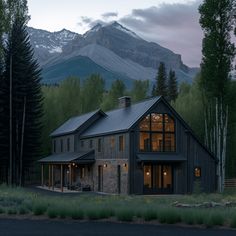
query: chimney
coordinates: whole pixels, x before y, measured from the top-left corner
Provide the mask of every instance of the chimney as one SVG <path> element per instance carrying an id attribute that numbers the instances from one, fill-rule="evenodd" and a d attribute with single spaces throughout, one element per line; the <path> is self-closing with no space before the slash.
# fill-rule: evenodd
<path id="1" fill-rule="evenodd" d="M 126 108 L 131 106 L 131 97 L 129 96 L 123 96 L 125 97 L 120 97 L 119 100 L 119 108 Z"/>

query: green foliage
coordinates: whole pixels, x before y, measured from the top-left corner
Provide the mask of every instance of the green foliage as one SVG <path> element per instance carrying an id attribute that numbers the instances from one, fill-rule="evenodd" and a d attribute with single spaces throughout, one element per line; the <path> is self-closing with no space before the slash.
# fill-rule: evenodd
<path id="1" fill-rule="evenodd" d="M 177 79 L 175 73 L 175 71 L 171 70 L 169 72 L 168 82 L 167 99 L 169 101 L 175 101 L 177 99 L 178 95 L 178 86 Z"/>
<path id="2" fill-rule="evenodd" d="M 232 228 L 236 228 L 236 214 L 235 214 L 231 217 L 230 226 Z"/>
<path id="3" fill-rule="evenodd" d="M 22 185 L 24 180 L 25 174 L 36 158 L 40 156 L 40 139 L 42 124 L 41 126 L 42 108 L 42 99 L 40 83 L 40 70 L 38 64 L 34 58 L 24 20 L 18 17 L 13 23 L 12 29 L 10 35 L 6 49 L 5 60 L 6 66 L 1 83 L 0 93 L 1 107 L 2 111 L 0 117 L 0 150 L 1 156 L 4 160 L 0 163 L 7 173 L 8 168 L 11 176 L 15 185 Z M 13 156 L 13 163 L 17 163 L 11 168 L 8 166 L 7 159 L 10 155 L 9 148 L 8 146 L 10 141 L 10 128 L 9 121 L 12 117 L 12 142 L 13 146 L 12 150 Z M 10 96 L 9 96 L 11 86 L 12 88 L 12 104 L 11 109 L 9 106 Z M 10 117 L 9 110 L 12 110 L 12 116 Z M 12 77 L 12 86 L 9 84 Z"/>
<path id="4" fill-rule="evenodd" d="M 132 98 L 132 102 L 137 102 L 145 99 L 146 97 L 147 99 L 147 96 L 149 88 L 149 81 L 147 80 L 142 81 L 140 80 L 135 80 L 133 84 L 133 87 L 131 91 L 130 90 L 130 94 Z"/>
<path id="5" fill-rule="evenodd" d="M 154 87 L 152 92 L 153 92 L 152 96 L 164 96 L 166 99 L 167 95 L 167 78 L 165 64 L 162 62 L 161 62 L 158 69 L 158 73 L 157 73 L 155 89 L 154 90 Z"/>
<path id="6" fill-rule="evenodd" d="M 81 93 L 82 93 L 82 107 L 81 109 L 82 113 L 85 113 L 96 109 L 100 107 L 100 105 L 102 102 L 104 90 L 104 80 L 99 76 L 101 75 L 92 75 L 87 79 L 85 80 L 83 85 Z"/>
<path id="7" fill-rule="evenodd" d="M 118 102 L 118 98 L 119 98 L 125 95 L 125 92 L 126 88 L 124 82 L 121 80 L 115 80 L 112 84 L 111 88 L 108 93 L 104 95 L 103 101 L 101 105 L 101 107 L 104 111 L 113 109 L 113 108 L 117 107 Z"/>
<path id="8" fill-rule="evenodd" d="M 118 220 L 120 221 L 124 221 L 129 222 L 133 221 L 134 213 L 132 209 L 128 209 L 122 208 L 124 209 L 119 209 L 115 214 Z"/>
<path id="9" fill-rule="evenodd" d="M 204 119 L 203 104 L 202 97 L 198 82 L 199 80 L 199 76 L 193 83 L 192 85 L 187 84 L 183 82 L 180 86 L 178 98 L 176 100 L 173 104 L 173 106 L 176 110 L 183 118 L 189 125 L 202 142 L 204 142 Z"/>

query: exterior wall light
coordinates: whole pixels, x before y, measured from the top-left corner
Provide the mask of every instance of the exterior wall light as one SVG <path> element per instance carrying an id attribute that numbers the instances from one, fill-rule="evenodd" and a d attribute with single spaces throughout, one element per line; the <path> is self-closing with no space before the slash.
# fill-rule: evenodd
<path id="1" fill-rule="evenodd" d="M 124 162 L 123 167 L 127 167 L 127 164 L 125 163 Z"/>
<path id="2" fill-rule="evenodd" d="M 163 175 L 166 176 L 167 174 L 166 170 L 165 172 L 164 170 Z"/>
<path id="3" fill-rule="evenodd" d="M 107 164 L 104 164 L 103 167 L 106 168 L 107 166 Z"/>
<path id="4" fill-rule="evenodd" d="M 148 172 L 147 170 L 146 175 L 149 176 L 150 174 L 149 170 Z"/>

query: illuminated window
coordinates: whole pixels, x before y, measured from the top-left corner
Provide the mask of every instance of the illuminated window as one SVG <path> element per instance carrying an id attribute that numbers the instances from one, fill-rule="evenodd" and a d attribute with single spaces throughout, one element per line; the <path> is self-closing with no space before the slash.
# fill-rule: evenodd
<path id="1" fill-rule="evenodd" d="M 199 177 L 197 178 L 201 177 L 201 168 L 199 167 L 195 167 L 194 172 L 195 177 Z"/>
<path id="2" fill-rule="evenodd" d="M 119 136 L 119 151 L 124 151 L 124 139 L 123 135 L 121 136 Z"/>
<path id="3" fill-rule="evenodd" d="M 115 139 L 112 135 L 112 137 L 110 137 L 110 145 L 112 149 L 115 147 Z"/>
<path id="4" fill-rule="evenodd" d="M 140 132 L 139 141 L 139 147 L 140 151 L 149 152 L 175 152 L 176 147 L 175 136 L 175 124 L 174 120 L 170 115 L 166 114 L 165 114 L 152 113 L 148 115 L 140 122 L 139 127 Z"/>

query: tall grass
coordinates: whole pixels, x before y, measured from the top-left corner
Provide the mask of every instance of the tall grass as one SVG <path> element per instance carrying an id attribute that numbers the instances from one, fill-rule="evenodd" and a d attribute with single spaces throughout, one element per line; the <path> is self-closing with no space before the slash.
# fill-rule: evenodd
<path id="1" fill-rule="evenodd" d="M 181 196 L 162 196 L 164 197 L 156 196 L 94 196 L 86 194 L 73 197 L 67 197 L 66 195 L 59 197 L 49 196 L 33 193 L 20 188 L 9 188 L 6 186 L 0 186 L 0 214 L 22 214 L 44 215 L 50 218 L 69 218 L 77 220 L 85 219 L 94 220 L 107 219 L 112 217 L 120 221 L 130 222 L 139 219 L 146 221 L 158 221 L 161 223 L 174 224 L 180 222 L 191 225 L 198 224 L 208 227 L 224 225 L 229 225 L 232 227 L 236 227 L 236 221 L 235 208 L 232 208 L 190 209 L 177 208 L 172 205 L 176 201 L 182 203 L 188 203 L 192 204 L 196 203 L 200 203 L 208 201 L 220 202 L 225 201 L 231 201 L 236 202 L 236 195 L 231 195 L 226 193 L 222 194 L 197 194 Z"/>

